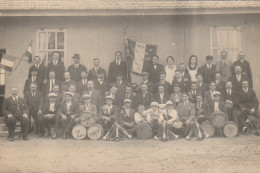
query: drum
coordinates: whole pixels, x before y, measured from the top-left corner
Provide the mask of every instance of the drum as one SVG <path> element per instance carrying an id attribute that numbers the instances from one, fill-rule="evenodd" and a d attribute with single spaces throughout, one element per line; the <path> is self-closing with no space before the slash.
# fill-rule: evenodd
<path id="1" fill-rule="evenodd" d="M 178 129 L 182 128 L 183 124 L 181 121 L 177 121 L 173 122 L 173 127 L 177 129 Z"/>
<path id="2" fill-rule="evenodd" d="M 89 112 L 86 112 L 82 113 L 80 117 L 81 122 L 81 126 L 82 125 L 86 127 L 88 127 L 92 125 L 96 122 L 96 120 L 95 116 L 89 113 Z"/>
<path id="3" fill-rule="evenodd" d="M 212 125 L 210 121 L 206 121 L 202 123 L 201 126 L 201 127 L 208 136 L 209 137 L 211 137 L 215 135 L 215 129 L 213 125 Z"/>
<path id="4" fill-rule="evenodd" d="M 238 135 L 238 129 L 239 131 L 237 124 L 231 121 L 227 121 L 227 122 L 223 129 L 223 132 L 225 136 L 230 138 L 234 137 Z"/>
<path id="5" fill-rule="evenodd" d="M 87 134 L 86 126 L 85 128 L 83 125 L 77 125 L 73 127 L 72 131 L 72 135 L 74 139 L 81 140 L 85 138 Z"/>
<path id="6" fill-rule="evenodd" d="M 224 127 L 227 121 L 227 117 L 224 112 L 218 111 L 214 112 L 211 114 L 211 122 L 213 126 L 217 128 L 221 128 Z"/>
<path id="7" fill-rule="evenodd" d="M 150 125 L 146 123 L 141 123 L 143 124 L 139 124 L 136 131 L 137 135 L 138 140 L 139 139 L 143 139 L 142 140 L 151 138 L 153 135 L 152 129 Z"/>
<path id="8" fill-rule="evenodd" d="M 96 140 L 100 139 L 103 135 L 104 131 L 103 132 L 103 127 L 99 124 L 94 124 L 88 128 L 87 133 L 88 138 L 92 140 Z"/>

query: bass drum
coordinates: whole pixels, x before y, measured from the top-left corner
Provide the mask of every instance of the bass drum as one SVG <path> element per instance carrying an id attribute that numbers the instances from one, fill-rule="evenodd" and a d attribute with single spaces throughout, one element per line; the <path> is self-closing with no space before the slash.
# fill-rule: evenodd
<path id="1" fill-rule="evenodd" d="M 90 126 L 87 131 L 87 135 L 89 139 L 93 140 L 97 140 L 101 138 L 103 136 L 104 132 L 103 127 L 99 124 L 95 124 L 91 126 Z"/>
<path id="2" fill-rule="evenodd" d="M 86 126 L 85 128 L 83 125 L 77 125 L 73 127 L 72 131 L 72 135 L 74 139 L 81 140 L 85 138 L 87 134 Z"/>
<path id="3" fill-rule="evenodd" d="M 223 130 L 223 132 L 225 136 L 230 138 L 234 137 L 238 135 L 238 131 L 239 131 L 237 124 L 231 121 L 228 121 L 224 127 Z"/>
<path id="4" fill-rule="evenodd" d="M 137 135 L 138 140 L 139 139 L 143 139 L 141 140 L 152 138 L 153 134 L 152 129 L 150 125 L 146 123 L 141 123 L 143 124 L 139 124 L 136 131 Z"/>
<path id="5" fill-rule="evenodd" d="M 89 127 L 94 124 L 95 124 L 96 120 L 95 116 L 89 113 L 89 112 L 86 112 L 82 113 L 80 117 L 81 122 L 81 126 L 82 125 L 86 127 Z"/>
<path id="6" fill-rule="evenodd" d="M 206 121 L 202 123 L 201 126 L 201 127 L 208 136 L 209 137 L 211 137 L 215 135 L 215 129 L 213 125 L 212 125 L 210 121 Z"/>
<path id="7" fill-rule="evenodd" d="M 228 119 L 227 118 L 227 117 L 224 112 L 218 111 L 214 112 L 211 114 L 211 122 L 214 127 L 219 128 L 223 128 L 225 125 Z"/>

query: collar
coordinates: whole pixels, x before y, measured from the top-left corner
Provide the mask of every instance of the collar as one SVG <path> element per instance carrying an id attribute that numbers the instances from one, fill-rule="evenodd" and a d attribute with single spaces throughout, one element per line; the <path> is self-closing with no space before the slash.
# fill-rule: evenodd
<path id="1" fill-rule="evenodd" d="M 18 100 L 18 96 L 14 97 L 12 95 L 13 100 Z"/>
<path id="2" fill-rule="evenodd" d="M 142 82 L 146 84 L 148 81 L 149 80 L 146 80 Z"/>

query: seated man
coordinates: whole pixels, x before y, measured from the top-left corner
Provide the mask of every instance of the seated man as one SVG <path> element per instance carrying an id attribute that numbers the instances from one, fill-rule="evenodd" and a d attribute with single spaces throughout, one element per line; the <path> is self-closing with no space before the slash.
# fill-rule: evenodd
<path id="1" fill-rule="evenodd" d="M 63 139 L 65 139 L 69 136 L 67 135 L 71 135 L 71 131 L 73 126 L 74 126 L 75 122 L 75 118 L 79 117 L 78 116 L 79 108 L 77 103 L 73 102 L 72 97 L 73 97 L 71 93 L 70 92 L 66 92 L 65 95 L 65 102 L 63 102 L 60 106 L 58 112 L 59 117 L 60 115 L 60 119 L 59 119 L 64 131 L 63 135 Z"/>
<path id="2" fill-rule="evenodd" d="M 167 100 L 168 102 L 169 98 L 169 94 L 166 90 L 165 92 L 165 87 L 164 85 L 160 85 L 156 88 L 158 88 L 158 90 L 155 95 L 155 101 L 159 103 L 160 104 L 165 104 Z"/>
<path id="3" fill-rule="evenodd" d="M 126 99 L 130 99 L 131 101 L 131 108 L 133 108 L 133 110 L 136 106 L 135 100 L 136 96 L 134 92 L 133 93 L 131 85 L 127 85 L 125 88 L 124 92 L 120 95 L 118 93 L 118 106 L 122 107 L 123 105 L 124 107 L 124 100 Z"/>
<path id="4" fill-rule="evenodd" d="M 57 102 L 61 103 L 63 100 L 63 93 L 60 92 L 60 88 L 58 84 L 55 84 L 53 87 L 52 92 L 50 93 L 55 93 L 57 96 L 56 101 L 57 99 Z M 48 94 L 45 99 L 45 103 L 47 103 L 49 98 L 48 99 Z"/>
<path id="5" fill-rule="evenodd" d="M 211 81 L 209 87 L 210 89 L 207 91 L 205 91 L 204 96 L 204 102 L 209 104 L 213 102 L 213 93 L 217 92 L 216 91 L 216 83 L 213 81 Z"/>
<path id="6" fill-rule="evenodd" d="M 145 108 L 143 104 L 139 104 L 137 108 L 137 112 L 135 112 L 134 117 L 135 122 L 137 125 L 142 123 L 146 123 L 147 122 L 146 119 L 146 115 L 144 113 Z"/>
<path id="7" fill-rule="evenodd" d="M 158 139 L 157 135 L 159 131 L 159 127 L 162 123 L 162 122 L 164 119 L 163 115 L 159 107 L 159 104 L 156 102 L 152 102 L 151 104 L 151 108 L 145 111 L 146 117 L 146 119 L 148 123 L 152 128 L 154 136 L 154 139 Z"/>
<path id="8" fill-rule="evenodd" d="M 242 83 L 242 91 L 239 92 L 239 98 L 240 102 L 239 106 L 241 110 L 241 111 L 239 114 L 239 119 L 243 128 L 243 131 L 248 132 L 248 127 L 246 122 L 249 121 L 253 122 L 255 127 L 256 127 L 256 133 L 255 133 L 258 137 L 260 134 L 260 114 L 258 109 L 259 105 L 259 102 L 253 89 L 249 87 L 249 82 L 248 80 L 244 80 Z"/>
<path id="9" fill-rule="evenodd" d="M 170 95 L 170 99 L 173 103 L 175 108 L 177 107 L 180 102 L 182 102 L 182 95 L 181 90 L 179 84 L 175 84 L 173 89 L 173 93 Z"/>
<path id="10" fill-rule="evenodd" d="M 76 91 L 75 93 L 76 89 L 76 85 L 72 83 L 69 85 L 68 92 L 70 92 L 72 95 L 73 102 L 78 103 L 80 102 L 80 93 L 79 95 Z M 65 98 L 63 98 L 62 102 L 66 101 L 65 100 Z"/>
<path id="11" fill-rule="evenodd" d="M 39 124 L 42 129 L 43 129 L 44 133 L 44 137 L 46 137 L 50 136 L 50 125 L 53 124 L 55 125 L 54 129 L 54 133 L 52 137 L 54 139 L 58 138 L 57 137 L 57 135 L 59 128 L 59 117 L 57 114 L 59 107 L 60 103 L 57 99 L 57 95 L 54 93 L 49 93 L 48 96 L 48 101 L 46 102 L 44 107 L 42 111 L 42 114 L 39 115 Z M 42 137 L 42 134 L 41 135 Z"/>
<path id="12" fill-rule="evenodd" d="M 65 73 L 64 71 L 64 76 L 65 80 L 60 84 L 61 91 L 63 92 L 67 92 L 69 90 L 69 86 L 72 84 L 76 85 L 77 83 L 75 81 L 71 80 L 71 76 L 69 72 L 67 70 Z"/>
<path id="13" fill-rule="evenodd" d="M 87 71 L 82 71 L 81 74 L 81 78 L 77 83 L 77 93 L 82 94 L 82 92 L 86 90 L 87 89 L 88 75 Z"/>
<path id="14" fill-rule="evenodd" d="M 91 96 L 91 103 L 94 104 L 97 108 L 98 109 L 101 105 L 101 103 L 102 101 L 100 92 L 98 90 L 94 89 L 94 82 L 90 80 L 89 80 L 87 84 L 87 90 L 83 91 L 82 95 L 83 95 L 87 94 Z M 81 104 L 83 102 L 83 98 L 81 98 L 80 100 Z"/>
<path id="15" fill-rule="evenodd" d="M 19 122 L 20 120 L 22 132 L 22 136 L 24 140 L 28 140 L 28 134 L 30 121 L 28 117 L 28 108 L 23 98 L 18 97 L 18 88 L 11 88 L 11 96 L 5 99 L 3 103 L 2 111 L 5 117 L 5 123 L 8 128 L 8 137 L 10 141 L 14 141 L 14 136 L 16 124 L 17 119 Z"/>
<path id="16" fill-rule="evenodd" d="M 187 93 L 189 94 L 190 102 L 195 103 L 196 101 L 196 96 L 198 93 L 197 88 L 198 90 L 198 87 L 197 82 L 193 81 L 192 83 L 191 81 L 191 90 Z"/>
<path id="17" fill-rule="evenodd" d="M 209 120 L 210 116 L 208 111 L 209 107 L 208 109 L 208 104 L 204 102 L 203 101 L 202 96 L 201 94 L 197 94 L 196 97 L 195 107 L 196 115 L 197 122 L 200 124 L 208 120 Z"/>
<path id="18" fill-rule="evenodd" d="M 153 94 L 149 92 L 147 84 L 143 84 L 145 83 L 141 84 L 141 92 L 137 95 L 136 99 L 137 101 L 137 105 L 142 104 L 145 106 L 145 109 L 149 109 L 149 108 L 151 104 L 151 102 L 155 101 L 154 100 L 154 96 Z"/>
<path id="19" fill-rule="evenodd" d="M 219 111 L 223 112 L 227 115 L 228 115 L 227 112 L 227 110 L 225 106 L 224 102 L 221 101 L 221 93 L 219 91 L 215 91 L 213 94 L 213 102 L 208 103 L 209 109 L 208 108 L 209 112 L 209 116 L 210 115 L 214 112 L 218 112 Z"/>

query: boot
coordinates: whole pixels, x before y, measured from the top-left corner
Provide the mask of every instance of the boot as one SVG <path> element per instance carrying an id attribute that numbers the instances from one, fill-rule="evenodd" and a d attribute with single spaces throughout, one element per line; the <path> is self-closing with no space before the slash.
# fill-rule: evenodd
<path id="1" fill-rule="evenodd" d="M 55 131 L 52 137 L 52 139 L 57 139 L 57 132 Z"/>
<path id="2" fill-rule="evenodd" d="M 51 130 L 47 129 L 44 134 L 44 138 L 46 138 L 50 136 L 50 131 Z"/>

